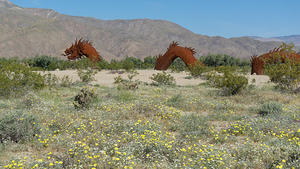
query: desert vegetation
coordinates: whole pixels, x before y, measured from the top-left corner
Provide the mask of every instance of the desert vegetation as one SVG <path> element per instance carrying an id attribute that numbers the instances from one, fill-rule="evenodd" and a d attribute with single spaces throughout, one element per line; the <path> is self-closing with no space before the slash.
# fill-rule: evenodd
<path id="1" fill-rule="evenodd" d="M 201 57 L 203 63 L 212 63 L 207 66 L 194 66 L 195 70 L 189 71 L 181 60 L 177 60 L 170 66 L 175 72 L 185 70 L 191 73 L 186 74 L 186 79 L 203 78 L 205 83 L 192 86 L 178 86 L 171 72 L 154 73 L 151 77 L 152 83 L 143 83 L 136 79 L 137 73 L 136 69 L 154 68 L 156 57 L 147 57 L 142 61 L 135 58 L 129 57 L 122 61 L 113 60 L 109 62 L 103 61 L 95 64 L 86 59 L 70 62 L 45 56 L 22 60 L 14 59 L 1 59 L 0 85 L 1 89 L 0 110 L 0 168 L 208 168 L 300 168 L 300 95 L 295 90 L 299 78 L 298 74 L 299 65 L 289 65 L 289 68 L 296 71 L 287 71 L 284 64 L 277 64 L 281 69 L 266 68 L 272 82 L 259 86 L 254 85 L 248 78 L 250 71 L 249 63 L 241 64 L 226 55 Z M 115 86 L 107 87 L 92 83 L 96 72 L 103 69 L 115 70 L 118 75 L 128 71 L 128 76 L 114 78 Z M 44 74 L 37 73 L 43 70 L 47 71 L 57 69 L 78 69 L 79 80 L 75 81 L 69 77 L 59 78 L 49 72 Z M 211 61 L 215 56 L 217 61 Z"/>

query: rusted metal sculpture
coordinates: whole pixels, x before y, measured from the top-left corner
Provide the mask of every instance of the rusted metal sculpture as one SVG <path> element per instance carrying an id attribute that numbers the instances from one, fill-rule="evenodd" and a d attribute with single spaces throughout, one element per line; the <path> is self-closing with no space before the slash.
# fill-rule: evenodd
<path id="1" fill-rule="evenodd" d="M 194 48 L 183 47 L 178 45 L 178 42 L 174 42 L 174 40 L 169 46 L 169 47 L 164 55 L 158 55 L 157 59 L 156 60 L 155 70 L 167 70 L 168 68 L 177 57 L 181 58 L 185 64 L 185 65 L 189 67 L 189 70 L 197 61 L 197 60 L 194 56 L 195 52 Z"/>
<path id="2" fill-rule="evenodd" d="M 66 49 L 63 55 L 68 57 L 67 58 L 70 60 L 74 60 L 82 58 L 84 56 L 88 57 L 92 62 L 97 62 L 101 61 L 99 54 L 96 50 L 92 45 L 92 43 L 87 40 L 82 40 L 82 38 L 77 41 L 76 39 L 75 42 L 75 43 L 70 47 Z"/>
<path id="3" fill-rule="evenodd" d="M 288 58 L 290 61 L 300 63 L 300 54 L 297 53 L 290 48 L 293 48 L 286 45 L 287 44 L 282 44 L 281 46 L 272 50 L 271 50 L 267 53 L 263 54 L 259 56 L 252 56 L 251 59 L 251 65 L 252 69 L 251 70 L 251 74 L 263 75 L 264 73 L 264 65 L 268 64 L 277 63 L 285 63 Z"/>

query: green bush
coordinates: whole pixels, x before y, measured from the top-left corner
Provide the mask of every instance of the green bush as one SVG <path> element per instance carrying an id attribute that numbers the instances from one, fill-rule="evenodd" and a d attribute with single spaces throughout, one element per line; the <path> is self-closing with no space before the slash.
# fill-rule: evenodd
<path id="1" fill-rule="evenodd" d="M 177 72 L 184 71 L 188 69 L 187 67 L 181 58 L 176 58 L 170 66 L 169 68 L 173 71 Z"/>
<path id="2" fill-rule="evenodd" d="M 95 64 L 97 63 L 93 63 L 89 58 L 84 58 L 79 60 L 73 61 L 68 61 L 69 64 L 71 64 L 71 68 L 80 69 L 96 68 L 100 68 Z"/>
<path id="3" fill-rule="evenodd" d="M 117 60 L 112 59 L 109 65 L 108 65 L 107 69 L 112 70 L 117 70 L 122 69 L 122 63 L 117 61 Z"/>
<path id="4" fill-rule="evenodd" d="M 48 73 L 43 76 L 45 80 L 45 84 L 49 87 L 50 87 L 50 88 L 59 86 L 64 87 L 70 87 L 73 83 L 72 79 L 68 76 L 67 75 L 62 77 L 62 78 L 57 77 L 55 74 Z M 81 77 L 83 78 L 88 78 L 86 77 Z M 86 73 L 81 73 L 84 74 Z M 85 80 L 87 79 L 83 79 Z"/>
<path id="5" fill-rule="evenodd" d="M 190 75 L 197 78 L 197 77 L 201 77 L 201 75 L 209 70 L 210 69 L 199 62 L 198 62 L 196 63 L 192 66 L 190 66 Z"/>
<path id="6" fill-rule="evenodd" d="M 94 70 L 90 68 L 89 68 L 86 70 L 78 69 L 77 72 L 79 77 L 82 82 L 87 83 L 91 82 L 91 81 L 95 80 L 94 77 L 97 72 L 97 71 Z"/>
<path id="7" fill-rule="evenodd" d="M 86 58 L 83 58 L 75 61 L 63 60 L 55 57 L 45 56 L 35 56 L 37 57 L 27 59 L 22 62 L 24 62 L 28 64 L 29 66 L 46 70 L 50 71 L 58 69 L 62 70 L 69 69 L 77 69 L 96 68 L 101 69 L 101 65 L 102 67 L 104 63 L 108 63 L 107 62 L 103 62 L 100 66 L 95 63 L 91 62 L 90 59 Z"/>
<path id="8" fill-rule="evenodd" d="M 122 61 L 123 65 L 123 69 L 127 70 L 134 69 L 141 69 L 142 67 L 143 62 L 138 58 L 132 57 L 127 57 Z"/>
<path id="9" fill-rule="evenodd" d="M 86 88 L 82 88 L 80 91 L 80 93 L 75 96 L 73 104 L 76 109 L 78 109 L 89 108 L 89 107 L 92 102 L 96 97 L 95 93 L 95 89 Z"/>
<path id="10" fill-rule="evenodd" d="M 104 58 L 100 56 L 101 61 L 99 62 L 98 63 L 98 69 L 100 70 L 104 69 L 108 69 L 109 65 L 109 64 Z"/>
<path id="11" fill-rule="evenodd" d="M 73 83 L 72 79 L 68 76 L 66 75 L 67 76 L 63 76 L 60 80 L 60 86 L 65 87 L 70 87 Z"/>
<path id="12" fill-rule="evenodd" d="M 215 87 L 218 88 L 222 89 L 224 94 L 227 95 L 234 95 L 240 92 L 247 87 L 248 83 L 248 79 L 246 77 L 238 75 L 229 71 L 225 71 L 223 74 L 212 73 L 206 76 L 210 84 Z"/>
<path id="13" fill-rule="evenodd" d="M 239 69 L 238 68 L 237 66 L 217 66 L 216 68 L 215 66 L 215 70 L 218 72 L 222 72 L 220 73 L 225 72 L 235 72 Z"/>
<path id="14" fill-rule="evenodd" d="M 12 57 L 14 58 L 0 58 L 0 65 L 5 65 L 15 63 L 20 63 L 23 61 L 18 58 Z"/>
<path id="15" fill-rule="evenodd" d="M 201 56 L 200 59 L 205 65 L 210 66 L 215 66 L 213 67 L 220 66 L 245 66 L 250 65 L 250 61 L 246 60 L 242 60 L 242 62 L 239 58 L 235 58 L 231 56 L 225 54 L 223 55 L 219 54 L 215 55 L 211 54 L 206 56 Z"/>
<path id="16" fill-rule="evenodd" d="M 59 80 L 57 76 L 54 74 L 48 73 L 43 76 L 45 81 L 45 84 L 50 87 L 53 87 L 57 85 Z"/>
<path id="17" fill-rule="evenodd" d="M 59 60 L 57 58 L 48 56 L 36 56 L 36 57 L 28 59 L 27 62 L 31 67 L 35 67 L 42 68 L 44 70 L 54 70 L 58 68 L 59 67 L 58 64 Z"/>
<path id="18" fill-rule="evenodd" d="M 142 67 L 144 69 L 150 68 L 154 68 L 154 67 L 156 63 L 156 58 L 152 56 L 147 56 L 149 57 L 145 57 L 143 62 Z"/>
<path id="19" fill-rule="evenodd" d="M 40 99 L 33 93 L 29 93 L 25 95 L 24 95 L 22 100 L 22 104 L 19 105 L 21 109 L 22 108 L 31 109 L 33 107 L 35 106 L 33 105 L 38 105 L 40 103 Z"/>
<path id="20" fill-rule="evenodd" d="M 285 62 L 287 63 L 275 64 L 266 64 L 264 68 L 265 74 L 269 76 L 271 81 L 275 83 L 279 89 L 284 90 L 294 90 L 299 86 L 300 82 L 300 64 L 293 63 L 290 61 Z"/>
<path id="21" fill-rule="evenodd" d="M 116 87 L 120 90 L 121 89 L 130 90 L 134 90 L 138 89 L 138 86 L 141 82 L 138 80 L 133 80 L 133 79 L 138 73 L 137 71 L 133 70 L 131 70 L 128 75 L 128 79 L 124 79 L 120 77 L 122 76 L 118 76 L 114 78 L 114 84 L 115 84 L 119 85 Z"/>
<path id="22" fill-rule="evenodd" d="M 203 136 L 206 137 L 209 132 L 209 128 L 207 127 L 208 125 L 206 119 L 201 116 L 194 114 L 189 114 L 191 115 L 186 115 L 182 116 L 180 123 L 178 125 L 178 129 L 181 136 L 181 137 L 185 137 L 186 135 L 201 136 L 199 137 Z"/>
<path id="23" fill-rule="evenodd" d="M 7 63 L 9 64 L 4 64 L 0 65 L 0 96 L 8 96 L 12 94 L 19 94 L 26 91 L 30 90 L 34 90 L 44 88 L 45 84 L 43 77 L 39 74 L 31 71 L 30 68 L 18 63 Z"/>
<path id="24" fill-rule="evenodd" d="M 135 67 L 134 63 L 128 59 L 125 59 L 122 64 L 122 68 L 126 70 L 127 71 L 134 69 Z"/>
<path id="25" fill-rule="evenodd" d="M 35 116 L 23 113 L 15 112 L 14 112 L 7 115 L 0 119 L 0 142 L 2 142 L 8 140 L 16 142 L 24 141 L 29 140 L 34 136 L 39 133 L 40 129 L 39 125 L 38 124 L 38 120 Z"/>
<path id="26" fill-rule="evenodd" d="M 152 77 L 149 78 L 153 81 L 152 84 L 155 85 L 159 86 L 160 85 L 175 85 L 176 83 L 174 77 L 164 71 L 161 73 L 153 74 Z"/>
<path id="27" fill-rule="evenodd" d="M 277 102 L 267 102 L 269 103 L 265 103 L 261 105 L 258 109 L 258 113 L 263 116 L 265 115 L 274 114 L 282 113 L 283 112 L 283 108 L 282 104 L 281 104 Z"/>

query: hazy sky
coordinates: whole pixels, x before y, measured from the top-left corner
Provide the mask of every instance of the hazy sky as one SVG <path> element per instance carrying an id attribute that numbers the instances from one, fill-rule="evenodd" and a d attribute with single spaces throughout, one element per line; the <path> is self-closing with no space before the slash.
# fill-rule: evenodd
<path id="1" fill-rule="evenodd" d="M 178 24 L 198 34 L 213 36 L 235 37 L 242 36 L 259 36 L 268 37 L 300 34 L 300 0 L 12 0 L 10 1 L 22 7 L 43 8 L 48 8 L 53 9 L 61 13 L 76 16 L 87 16 L 105 20 L 118 19 L 139 19 L 143 18 L 167 20 Z"/>

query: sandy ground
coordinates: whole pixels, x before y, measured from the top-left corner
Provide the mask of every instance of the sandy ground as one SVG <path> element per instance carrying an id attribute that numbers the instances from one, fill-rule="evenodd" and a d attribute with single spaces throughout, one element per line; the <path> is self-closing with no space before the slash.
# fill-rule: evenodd
<path id="1" fill-rule="evenodd" d="M 110 87 L 114 86 L 114 78 L 120 75 L 121 75 L 122 78 L 127 78 L 128 73 L 125 72 L 121 74 L 117 73 L 121 71 L 118 71 L 102 70 L 96 74 L 95 77 L 95 81 L 92 82 L 92 84 L 98 84 L 102 86 L 105 86 Z M 185 79 L 190 75 L 186 72 L 173 73 L 168 71 L 167 72 L 169 73 L 174 77 L 177 85 L 184 86 L 190 86 L 197 85 L 201 83 L 205 82 L 205 80 L 199 78 L 197 79 L 192 78 L 190 79 Z M 50 71 L 42 72 L 42 74 L 49 73 L 54 74 L 58 77 L 61 78 L 64 76 L 68 76 L 74 81 L 78 81 L 80 80 L 77 74 L 77 70 L 60 70 L 58 71 Z M 153 75 L 162 71 L 150 70 L 137 70 L 138 74 L 133 80 L 137 79 L 143 82 L 150 83 L 153 81 L 149 78 Z M 249 80 L 249 84 L 250 83 L 255 79 L 255 83 L 253 83 L 257 86 L 262 86 L 268 82 L 269 81 L 269 77 L 268 76 L 260 75 L 250 75 L 250 74 L 246 76 Z"/>

